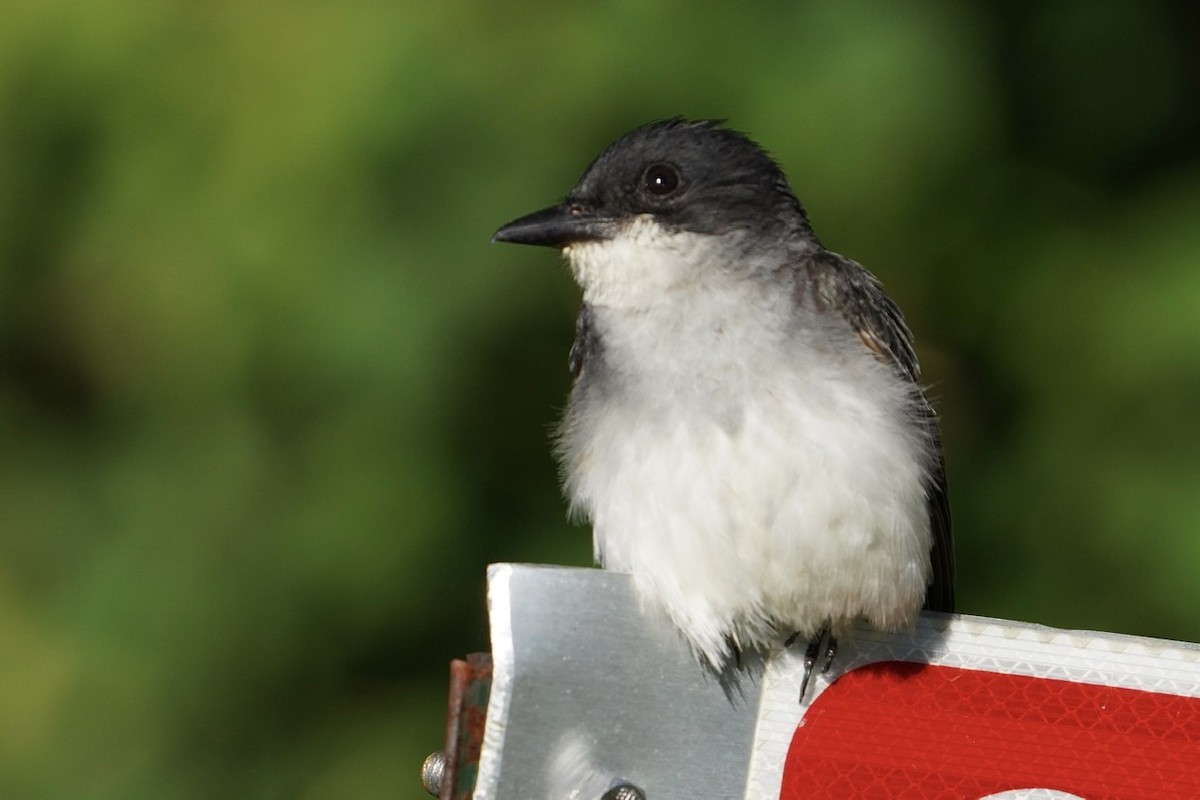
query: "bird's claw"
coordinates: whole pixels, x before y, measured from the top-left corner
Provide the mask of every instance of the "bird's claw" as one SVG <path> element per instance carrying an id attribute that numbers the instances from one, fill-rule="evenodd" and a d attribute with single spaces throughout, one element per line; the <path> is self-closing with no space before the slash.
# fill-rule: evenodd
<path id="1" fill-rule="evenodd" d="M 824 655 L 824 663 L 820 671 L 823 675 L 828 672 L 837 653 L 837 639 L 826 626 L 807 642 L 804 657 L 804 673 L 799 694 L 799 702 L 803 704 L 812 674 L 822 650 L 822 643 L 825 642 Z M 793 643 L 799 634 L 794 634 L 786 641 L 785 646 Z"/>

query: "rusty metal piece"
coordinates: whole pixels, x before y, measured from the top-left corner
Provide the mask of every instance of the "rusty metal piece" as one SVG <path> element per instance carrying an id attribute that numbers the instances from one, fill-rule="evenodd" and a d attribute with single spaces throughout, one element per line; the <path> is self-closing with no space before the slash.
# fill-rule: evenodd
<path id="1" fill-rule="evenodd" d="M 453 660 L 450 666 L 450 685 L 443 767 L 438 786 L 438 800 L 471 800 L 474 791 L 483 736 L 492 676 L 492 661 L 489 653 L 469 654 L 466 660 Z"/>

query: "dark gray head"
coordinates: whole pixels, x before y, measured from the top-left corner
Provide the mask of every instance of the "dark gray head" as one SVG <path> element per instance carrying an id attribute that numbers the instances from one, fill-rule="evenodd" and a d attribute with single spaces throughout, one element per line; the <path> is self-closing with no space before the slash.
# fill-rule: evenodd
<path id="1" fill-rule="evenodd" d="M 498 229 L 493 240 L 563 248 L 573 243 L 615 238 L 633 218 L 648 215 L 666 231 L 719 235 L 735 231 L 757 231 L 776 237 L 802 237 L 816 243 L 803 210 L 779 167 L 763 149 L 743 134 L 709 120 L 689 121 L 678 118 L 648 124 L 621 137 L 596 158 L 563 202 L 510 223 Z"/>

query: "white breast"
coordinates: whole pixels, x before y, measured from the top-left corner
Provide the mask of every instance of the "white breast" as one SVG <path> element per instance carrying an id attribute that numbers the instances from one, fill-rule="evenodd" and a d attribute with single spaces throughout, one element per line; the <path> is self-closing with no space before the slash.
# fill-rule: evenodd
<path id="1" fill-rule="evenodd" d="M 574 247 L 569 255 L 591 306 L 603 353 L 603 374 L 585 374 L 564 420 L 560 448 L 571 506 L 592 521 L 597 558 L 605 567 L 630 573 L 646 608 L 666 613 L 707 661 L 720 666 L 729 656 L 727 639 L 750 648 L 792 631 L 811 636 L 829 621 L 837 628 L 862 615 L 881 629 L 899 629 L 914 622 L 929 576 L 930 531 L 922 479 L 932 459 L 931 446 L 914 420 L 916 390 L 873 357 L 842 318 L 796 308 L 788 287 L 733 275 L 716 265 L 697 263 L 694 254 L 708 252 L 704 243 L 683 234 L 647 252 L 645 237 L 635 249 L 613 242 Z"/>

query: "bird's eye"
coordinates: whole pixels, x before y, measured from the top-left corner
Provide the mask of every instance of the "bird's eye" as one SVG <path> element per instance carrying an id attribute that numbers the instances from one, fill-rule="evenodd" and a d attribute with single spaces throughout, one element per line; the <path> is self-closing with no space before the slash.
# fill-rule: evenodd
<path id="1" fill-rule="evenodd" d="M 658 163 L 647 168 L 643 176 L 643 186 L 648 193 L 661 197 L 668 195 L 675 191 L 680 186 L 680 176 L 676 168 L 668 164 Z"/>

